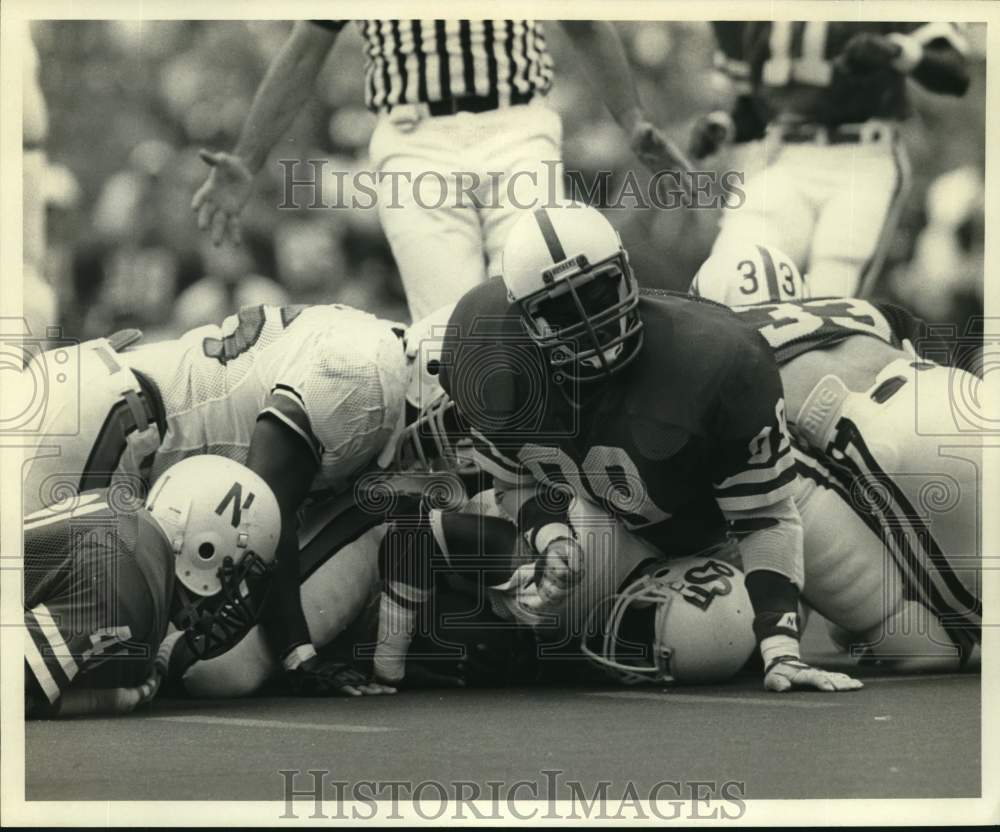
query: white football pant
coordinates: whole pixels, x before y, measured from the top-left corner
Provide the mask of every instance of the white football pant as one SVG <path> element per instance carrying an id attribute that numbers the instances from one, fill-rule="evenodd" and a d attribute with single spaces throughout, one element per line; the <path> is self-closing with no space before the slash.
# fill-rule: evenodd
<path id="1" fill-rule="evenodd" d="M 855 144 L 781 143 L 765 168 L 748 176 L 742 189 L 746 200 L 724 209 L 719 233 L 713 251 L 742 243 L 771 245 L 789 254 L 806 278 L 806 285 L 811 297 L 862 297 L 869 293 L 883 263 L 909 189 L 910 167 L 905 148 L 891 125 L 873 121 L 866 124 L 867 139 Z M 778 141 L 777 136 L 769 135 L 766 142 Z"/>
<path id="2" fill-rule="evenodd" d="M 413 321 L 419 320 L 444 305 L 457 301 L 466 291 L 499 272 L 498 257 L 511 226 L 521 211 L 562 199 L 561 120 L 541 97 L 528 104 L 484 112 L 401 120 L 406 108 L 396 106 L 391 114 L 381 114 L 370 141 L 371 166 L 379 175 L 378 214 L 400 272 Z"/>

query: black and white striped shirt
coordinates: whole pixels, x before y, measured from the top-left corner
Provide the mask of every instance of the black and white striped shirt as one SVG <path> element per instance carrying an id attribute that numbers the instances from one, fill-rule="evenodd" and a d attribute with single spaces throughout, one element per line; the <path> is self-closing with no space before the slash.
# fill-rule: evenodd
<path id="1" fill-rule="evenodd" d="M 428 20 L 357 20 L 365 45 L 365 77 L 366 105 L 373 110 L 400 104 L 435 102 L 469 96 L 497 96 L 500 107 L 510 104 L 512 96 L 518 98 L 547 92 L 553 82 L 553 65 L 540 22 L 531 20 Z M 338 30 L 348 21 L 313 21 L 327 28 Z"/>

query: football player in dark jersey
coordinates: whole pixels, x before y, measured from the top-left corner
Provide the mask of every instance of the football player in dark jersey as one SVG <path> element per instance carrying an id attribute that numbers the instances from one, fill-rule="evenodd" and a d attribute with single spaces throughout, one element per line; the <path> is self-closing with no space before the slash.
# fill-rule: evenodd
<path id="1" fill-rule="evenodd" d="M 670 292 L 641 295 L 616 231 L 599 212 L 581 204 L 570 204 L 526 213 L 512 229 L 503 253 L 503 276 L 468 292 L 458 303 L 448 325 L 440 367 L 440 382 L 454 403 L 479 465 L 494 476 L 502 505 L 541 562 L 541 575 L 556 575 L 540 599 L 534 598 L 545 584 L 524 573 L 514 604 L 533 616 L 559 609 L 567 600 L 590 609 L 621 587 L 621 575 L 613 576 L 583 599 L 574 598 L 573 587 L 585 585 L 586 547 L 605 544 L 571 521 L 573 498 L 596 505 L 621 528 L 669 558 L 724 552 L 736 538 L 755 615 L 754 629 L 765 662 L 765 687 L 776 692 L 802 686 L 841 691 L 861 687 L 857 680 L 804 665 L 799 654 L 798 594 L 802 583 L 802 529 L 792 497 L 795 479 L 778 371 L 766 343 L 724 307 Z"/>
<path id="2" fill-rule="evenodd" d="M 847 634 L 841 640 L 893 660 L 898 668 L 952 668 L 968 664 L 981 640 L 981 601 L 980 486 L 984 456 L 981 431 L 984 414 L 977 412 L 979 381 L 966 371 L 918 357 L 914 348 L 948 362 L 950 356 L 943 343 L 927 336 L 928 328 L 899 306 L 847 298 L 800 299 L 809 285 L 784 253 L 759 244 L 715 253 L 702 265 L 692 284 L 691 293 L 728 304 L 768 341 L 780 366 L 800 483 L 796 497 L 805 529 L 806 600 Z"/>
<path id="3" fill-rule="evenodd" d="M 692 138 L 691 153 L 700 158 L 714 152 L 723 140 L 750 141 L 768 135 L 775 145 L 763 168 L 745 181 L 739 207 L 724 212 L 717 247 L 749 240 L 775 246 L 787 252 L 803 272 L 808 273 L 816 296 L 863 296 L 871 292 L 908 191 L 909 164 L 897 125 L 910 114 L 905 82 L 911 78 L 927 90 L 944 95 L 963 95 L 969 82 L 964 60 L 966 42 L 958 26 L 944 22 L 922 23 L 829 21 L 737 22 L 713 22 L 720 48 L 720 66 L 734 81 L 737 102 L 731 115 L 716 112 L 698 121 Z M 864 182 L 865 199 L 857 199 L 858 182 Z"/>
<path id="4" fill-rule="evenodd" d="M 186 459 L 162 474 L 143 507 L 126 483 L 82 493 L 26 517 L 24 525 L 25 611 L 25 698 L 28 718 L 128 712 L 153 698 L 168 669 L 219 654 L 241 638 L 256 621 L 266 596 L 281 522 L 277 501 L 263 480 L 244 466 L 223 457 L 207 455 Z"/>

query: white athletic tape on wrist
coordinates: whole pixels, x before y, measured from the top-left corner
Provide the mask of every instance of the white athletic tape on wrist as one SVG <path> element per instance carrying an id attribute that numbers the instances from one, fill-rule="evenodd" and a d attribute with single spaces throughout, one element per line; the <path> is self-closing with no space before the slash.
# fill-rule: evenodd
<path id="1" fill-rule="evenodd" d="M 534 547 L 536 552 L 543 554 L 550 544 L 559 539 L 563 539 L 576 540 L 572 530 L 567 524 L 555 522 L 546 524 L 537 531 L 534 538 Z"/>
<path id="2" fill-rule="evenodd" d="M 283 667 L 288 671 L 293 670 L 309 659 L 317 655 L 317 652 L 312 644 L 302 644 L 297 646 L 286 655 L 283 660 Z"/>
<path id="3" fill-rule="evenodd" d="M 405 607 L 397 603 L 384 592 L 380 600 L 378 630 L 378 637 L 374 659 L 374 669 L 376 677 L 385 681 L 394 682 L 401 681 L 405 674 L 405 662 L 416 628 L 416 610 Z"/>
<path id="4" fill-rule="evenodd" d="M 769 669 L 772 661 L 780 656 L 789 656 L 800 657 L 799 640 L 783 635 L 775 635 L 763 639 L 760 645 L 760 649 L 765 669 Z"/>

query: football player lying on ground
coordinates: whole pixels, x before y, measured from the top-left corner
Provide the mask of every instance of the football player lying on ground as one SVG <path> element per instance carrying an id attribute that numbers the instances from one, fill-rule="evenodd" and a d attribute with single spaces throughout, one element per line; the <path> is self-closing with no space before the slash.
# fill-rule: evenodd
<path id="1" fill-rule="evenodd" d="M 798 598 L 802 581 L 802 528 L 794 502 L 795 475 L 777 366 L 762 338 L 725 308 L 675 293 L 641 295 L 616 231 L 598 211 L 578 203 L 526 212 L 512 229 L 503 252 L 503 276 L 471 290 L 458 302 L 445 337 L 440 379 L 474 445 L 475 460 L 497 479 L 502 505 L 543 561 L 567 561 L 575 583 L 583 578 L 581 536 L 566 510 L 575 498 L 592 501 L 661 554 L 677 559 L 711 551 L 716 560 L 742 560 L 755 615 L 754 628 L 765 664 L 765 687 L 776 692 L 804 686 L 828 691 L 857 689 L 860 681 L 805 665 L 799 654 Z M 519 569 L 510 590 L 515 597 L 535 582 L 533 572 Z M 600 597 L 608 597 L 620 583 L 603 586 Z M 727 522 L 739 545 L 727 543 Z"/>
<path id="2" fill-rule="evenodd" d="M 582 561 L 562 560 L 551 550 L 543 561 L 521 538 L 514 523 L 499 506 L 493 489 L 478 494 L 460 511 L 446 512 L 435 509 L 390 524 L 379 550 L 383 584 L 374 664 L 376 677 L 400 682 L 410 673 L 414 657 L 413 638 L 455 642 L 438 597 L 444 576 L 454 586 L 464 584 L 469 597 L 482 602 L 476 612 L 484 626 L 507 631 L 530 629 L 534 638 L 517 641 L 522 650 L 536 653 L 520 657 L 563 684 L 593 676 L 572 659 L 585 659 L 627 685 L 635 682 L 708 684 L 726 681 L 746 664 L 754 649 L 753 613 L 740 568 L 710 556 L 669 560 L 595 504 L 578 497 L 566 511 L 579 534 Z"/>
<path id="3" fill-rule="evenodd" d="M 332 645 L 348 643 L 368 603 L 378 597 L 378 552 L 387 512 L 410 513 L 426 494 L 451 495 L 455 509 L 466 502 L 464 483 L 453 473 L 427 471 L 426 459 L 420 461 L 411 453 L 413 442 L 399 443 L 396 438 L 412 434 L 412 426 L 401 430 L 391 440 L 392 455 L 385 453 L 385 466 L 371 467 L 353 481 L 352 488 L 322 499 L 310 499 L 299 513 L 298 556 L 301 605 L 312 645 L 323 654 L 328 680 L 317 678 L 311 689 L 312 693 L 358 693 L 370 688 L 359 669 L 371 664 L 369 656 L 338 653 Z M 281 661 L 259 625 L 225 654 L 183 668 L 183 673 L 171 679 L 178 693 L 199 698 L 233 698 L 251 695 L 280 676 Z M 448 321 L 446 311 L 407 328 L 404 340 L 407 364 L 413 369 L 407 386 L 404 423 L 413 422 L 426 402 L 441 389 L 432 375 L 417 371 L 418 345 L 429 340 L 424 336 Z"/>
<path id="4" fill-rule="evenodd" d="M 136 330 L 73 347 L 69 365 L 78 364 L 80 395 L 50 401 L 34 452 L 30 452 L 23 492 L 26 512 L 35 512 L 54 502 L 50 497 L 105 486 L 122 477 L 136 478 L 149 485 L 178 460 L 197 454 L 221 454 L 245 464 L 268 483 L 281 508 L 281 537 L 277 554 L 275 601 L 265 613 L 265 628 L 293 689 L 306 694 L 345 692 L 347 687 L 366 693 L 387 692 L 382 685 L 357 685 L 357 674 L 321 661 L 311 643 L 300 600 L 296 513 L 310 494 L 348 491 L 361 471 L 382 453 L 401 417 L 407 374 L 401 327 L 346 306 L 247 307 L 218 326 L 199 327 L 172 341 L 129 349 L 140 334 Z M 66 356 L 52 350 L 39 357 L 53 373 L 62 370 Z"/>
<path id="5" fill-rule="evenodd" d="M 153 698 L 170 665 L 182 665 L 224 652 L 253 626 L 268 595 L 279 528 L 279 506 L 273 494 L 260 477 L 234 461 L 216 456 L 201 456 L 179 462 L 160 477 L 144 504 L 123 480 L 109 488 L 83 492 L 24 519 L 25 631 L 25 699 L 28 718 L 127 713 Z"/>
<path id="6" fill-rule="evenodd" d="M 704 263 L 692 283 L 692 292 L 731 306 L 769 342 L 780 367 L 799 478 L 796 498 L 805 531 L 805 600 L 835 625 L 835 639 L 858 655 L 872 657 L 899 669 L 954 669 L 976 664 L 981 641 L 980 556 L 979 529 L 982 457 L 981 435 L 955 398 L 976 389 L 977 379 L 958 368 L 938 365 L 916 355 L 913 344 L 947 358 L 942 344 L 924 336 L 928 327 L 898 306 L 847 298 L 801 300 L 809 286 L 785 254 L 767 247 L 750 245 L 717 252 Z"/>

